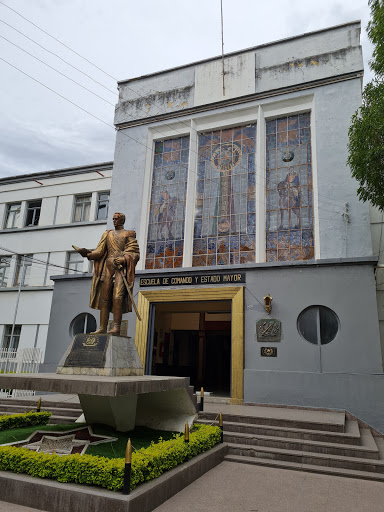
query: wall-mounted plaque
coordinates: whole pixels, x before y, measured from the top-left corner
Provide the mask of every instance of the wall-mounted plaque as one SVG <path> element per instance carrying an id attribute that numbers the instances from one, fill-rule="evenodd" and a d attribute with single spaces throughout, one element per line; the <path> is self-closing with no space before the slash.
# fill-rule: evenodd
<path id="1" fill-rule="evenodd" d="M 277 357 L 277 348 L 275 347 L 261 347 L 261 356 L 264 357 Z"/>
<path id="2" fill-rule="evenodd" d="M 81 334 L 77 334 L 74 339 L 71 350 L 63 366 L 66 367 L 78 367 L 99 368 L 103 368 L 105 364 L 108 335 Z"/>
<path id="3" fill-rule="evenodd" d="M 257 341 L 262 342 L 277 342 L 281 341 L 281 322 L 276 319 L 271 319 L 260 319 L 256 324 L 256 331 Z"/>

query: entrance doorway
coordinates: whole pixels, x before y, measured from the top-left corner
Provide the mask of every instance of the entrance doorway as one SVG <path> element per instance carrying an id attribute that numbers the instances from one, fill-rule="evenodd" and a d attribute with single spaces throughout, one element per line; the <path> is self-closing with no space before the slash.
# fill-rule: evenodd
<path id="1" fill-rule="evenodd" d="M 153 304 L 152 319 L 153 326 L 148 341 L 146 371 L 153 375 L 160 375 L 189 377 L 191 385 L 198 391 L 203 386 L 205 391 L 218 396 L 230 396 L 231 372 L 231 300 L 225 301 L 208 301 Z"/>
<path id="2" fill-rule="evenodd" d="M 242 404 L 244 395 L 244 287 L 221 286 L 219 287 L 196 287 L 164 289 L 140 289 L 138 294 L 137 305 L 141 319 L 136 319 L 135 343 L 146 374 L 151 374 L 155 326 L 156 307 L 159 312 L 159 307 L 166 304 L 178 304 L 183 305 L 187 303 L 207 303 L 227 301 L 231 303 L 231 348 L 230 363 L 231 367 L 230 388 L 230 404 Z"/>

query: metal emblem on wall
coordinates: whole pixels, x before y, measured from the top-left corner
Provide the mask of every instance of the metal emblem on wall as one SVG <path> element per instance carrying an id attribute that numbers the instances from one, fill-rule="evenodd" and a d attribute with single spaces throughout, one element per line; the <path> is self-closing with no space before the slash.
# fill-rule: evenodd
<path id="1" fill-rule="evenodd" d="M 262 342 L 277 342 L 281 341 L 281 322 L 276 319 L 260 319 L 256 324 L 256 331 L 257 341 Z"/>
<path id="2" fill-rule="evenodd" d="M 261 356 L 264 357 L 277 357 L 277 348 L 275 347 L 261 347 Z"/>

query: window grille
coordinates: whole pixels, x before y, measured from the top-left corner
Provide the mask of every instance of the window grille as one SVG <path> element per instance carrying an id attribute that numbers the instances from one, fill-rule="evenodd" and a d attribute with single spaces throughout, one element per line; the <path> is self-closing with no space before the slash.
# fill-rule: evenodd
<path id="1" fill-rule="evenodd" d="M 20 221 L 21 203 L 16 203 L 12 204 L 9 204 L 7 210 L 7 214 L 5 226 L 6 229 L 16 228 L 20 227 Z"/>
<path id="2" fill-rule="evenodd" d="M 2 347 L 3 349 L 12 350 L 17 350 L 19 345 L 19 341 L 21 333 L 21 325 L 15 325 L 14 328 L 13 337 L 12 334 L 12 324 L 8 324 L 10 325 L 5 325 L 3 340 Z"/>
<path id="3" fill-rule="evenodd" d="M 79 253 L 75 252 L 68 252 L 67 255 L 66 264 L 66 268 L 65 273 L 68 274 L 73 274 L 78 273 L 83 271 L 83 258 Z"/>
<path id="4" fill-rule="evenodd" d="M 105 220 L 107 219 L 109 204 L 109 192 L 98 193 L 97 217 L 97 220 Z"/>
<path id="5" fill-rule="evenodd" d="M 32 265 L 32 259 L 33 255 L 26 255 L 24 256 L 20 255 L 17 257 L 16 274 L 15 272 L 14 286 L 18 286 L 21 281 L 21 286 L 28 286 L 28 282 L 30 278 L 31 269 Z"/>
<path id="6" fill-rule="evenodd" d="M 0 260 L 0 287 L 7 287 L 7 283 L 9 275 L 9 270 L 11 262 L 11 258 L 9 257 L 1 257 Z"/>
<path id="7" fill-rule="evenodd" d="M 37 226 L 39 223 L 41 208 L 42 201 L 38 199 L 38 201 L 29 202 L 27 208 L 27 210 L 25 226 Z"/>
<path id="8" fill-rule="evenodd" d="M 83 195 L 81 196 L 76 196 L 75 201 L 74 209 L 73 222 L 80 222 L 89 221 L 90 215 L 91 195 Z"/>

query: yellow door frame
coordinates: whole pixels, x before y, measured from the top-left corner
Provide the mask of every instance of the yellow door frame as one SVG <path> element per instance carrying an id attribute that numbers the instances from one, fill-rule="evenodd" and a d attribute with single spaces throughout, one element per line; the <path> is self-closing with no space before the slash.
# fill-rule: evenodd
<path id="1" fill-rule="evenodd" d="M 144 368 L 146 360 L 148 333 L 150 303 L 156 303 L 173 302 L 231 300 L 232 304 L 231 341 L 231 404 L 243 404 L 243 398 L 244 340 L 244 287 L 222 287 L 218 288 L 210 288 L 190 289 L 184 288 L 180 289 L 140 290 L 138 296 L 138 308 L 142 321 L 137 320 L 136 324 L 135 343 Z"/>

